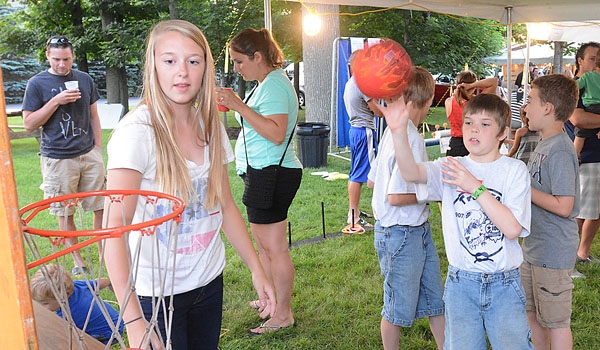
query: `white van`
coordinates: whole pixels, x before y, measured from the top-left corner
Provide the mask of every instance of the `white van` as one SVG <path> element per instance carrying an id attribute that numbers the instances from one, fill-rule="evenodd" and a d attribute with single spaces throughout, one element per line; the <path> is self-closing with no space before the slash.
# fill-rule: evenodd
<path id="1" fill-rule="evenodd" d="M 299 91 L 298 95 L 299 105 L 300 107 L 305 106 L 304 80 L 303 67 L 303 62 L 300 62 L 299 65 L 300 70 L 299 73 Z M 295 64 L 291 63 L 285 67 L 284 70 L 291 81 L 293 82 L 294 74 L 294 65 Z"/>

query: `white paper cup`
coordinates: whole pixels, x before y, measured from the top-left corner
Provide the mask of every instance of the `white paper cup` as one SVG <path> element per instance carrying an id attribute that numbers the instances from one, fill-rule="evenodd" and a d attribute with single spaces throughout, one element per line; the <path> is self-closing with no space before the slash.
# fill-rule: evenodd
<path id="1" fill-rule="evenodd" d="M 65 81 L 65 86 L 68 90 L 77 89 L 78 89 L 78 81 L 67 81 L 66 83 Z"/>

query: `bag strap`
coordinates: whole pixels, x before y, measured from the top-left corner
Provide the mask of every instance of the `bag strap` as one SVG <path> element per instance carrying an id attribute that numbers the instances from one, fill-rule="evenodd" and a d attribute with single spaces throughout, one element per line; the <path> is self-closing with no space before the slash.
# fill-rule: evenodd
<path id="1" fill-rule="evenodd" d="M 291 143 L 292 138 L 295 130 L 296 124 L 297 123 L 295 123 L 292 131 L 289 138 L 284 151 L 282 155 L 278 165 L 281 166 L 282 163 L 290 143 Z M 245 133 L 243 123 L 244 118 L 240 115 L 241 126 L 243 135 L 245 152 L 247 166 L 249 166 L 247 151 Z"/>
<path id="2" fill-rule="evenodd" d="M 250 166 L 248 160 L 247 149 L 246 144 L 245 131 L 243 123 L 244 119 L 242 115 L 240 113 L 240 121 L 243 135 L 245 152 L 247 166 Z M 294 126 L 289 138 L 285 149 L 281 157 L 280 161 L 278 165 L 281 166 L 282 163 L 294 133 L 296 125 L 298 120 L 296 119 Z M 255 91 L 258 87 L 258 85 L 257 84 L 252 90 L 249 95 L 245 98 L 244 103 L 247 103 L 254 93 Z"/>

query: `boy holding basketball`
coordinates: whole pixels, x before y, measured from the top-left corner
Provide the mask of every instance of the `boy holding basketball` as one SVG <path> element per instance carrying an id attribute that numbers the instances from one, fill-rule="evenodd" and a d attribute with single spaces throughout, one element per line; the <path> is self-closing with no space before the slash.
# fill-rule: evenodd
<path id="1" fill-rule="evenodd" d="M 443 285 L 441 276 L 439 259 L 428 221 L 430 210 L 427 202 L 417 202 L 415 184 L 405 182 L 399 174 L 395 159 L 394 146 L 390 130 L 386 130 L 381 141 L 379 153 L 372 166 L 369 175 L 369 187 L 373 188 L 372 208 L 376 219 L 374 240 L 384 281 L 384 295 L 381 325 L 381 333 L 384 349 L 399 349 L 401 327 L 411 327 L 416 318 L 429 317 L 430 328 L 437 344 L 438 349 L 442 349 L 444 341 L 444 318 Z M 414 157 L 420 161 L 426 161 L 427 157 L 424 141 L 415 127 L 424 121 L 433 98 L 434 82 L 430 72 L 420 67 L 415 67 L 407 88 L 402 98 L 413 103 L 409 111 L 408 136 Z"/>
<path id="2" fill-rule="evenodd" d="M 380 107 L 384 115 L 393 138 L 396 162 L 404 181 L 417 183 L 416 198 L 420 201 L 442 201 L 442 226 L 447 256 L 449 264 L 444 296 L 446 328 L 444 349 L 486 349 L 486 337 L 494 349 L 532 349 L 525 309 L 525 294 L 521 284 L 519 267 L 524 258 L 517 238 L 528 236 L 531 217 L 531 194 L 529 178 L 525 164 L 521 161 L 503 156 L 499 153 L 499 145 L 508 135 L 510 123 L 510 107 L 498 96 L 491 94 L 481 94 L 474 97 L 464 108 L 462 126 L 465 145 L 471 154 L 463 157 L 444 157 L 432 162 L 416 162 L 408 138 L 408 116 L 414 103 L 401 98 Z"/>

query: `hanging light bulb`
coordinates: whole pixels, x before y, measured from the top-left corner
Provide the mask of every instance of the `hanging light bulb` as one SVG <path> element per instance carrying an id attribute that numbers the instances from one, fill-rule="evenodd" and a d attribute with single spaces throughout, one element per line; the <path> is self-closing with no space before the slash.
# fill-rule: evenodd
<path id="1" fill-rule="evenodd" d="M 316 35 L 320 32 L 322 23 L 320 17 L 315 13 L 314 8 L 311 8 L 308 15 L 304 16 L 303 21 L 303 29 L 306 34 L 310 36 L 312 36 Z"/>

